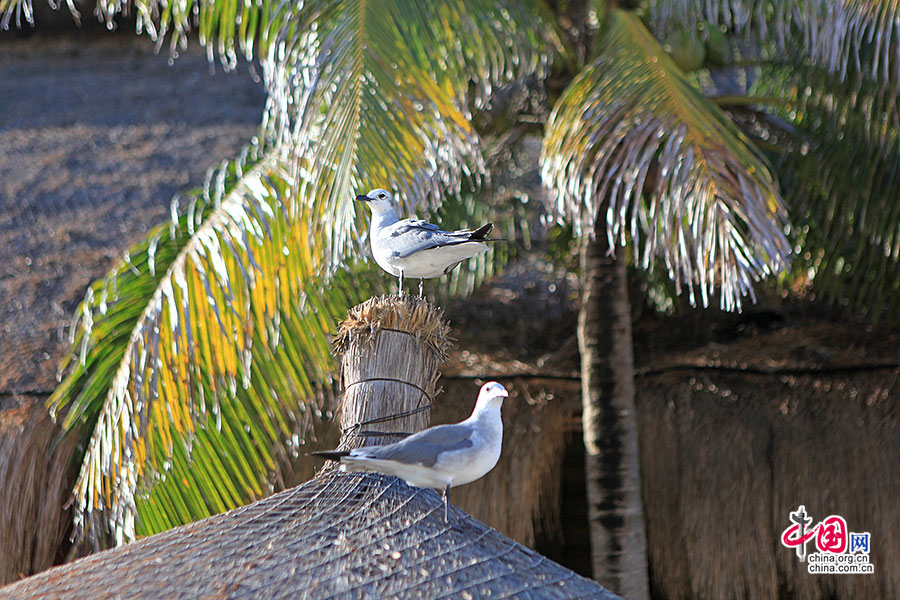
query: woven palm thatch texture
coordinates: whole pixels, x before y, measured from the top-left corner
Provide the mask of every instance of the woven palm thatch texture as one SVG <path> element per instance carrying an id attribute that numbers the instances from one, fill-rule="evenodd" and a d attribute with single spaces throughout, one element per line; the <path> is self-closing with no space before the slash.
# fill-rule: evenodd
<path id="1" fill-rule="evenodd" d="M 39 599 L 158 598 L 348 598 L 586 598 L 611 599 L 616 597 L 596 584 L 520 545 L 453 507 L 449 523 L 444 523 L 442 502 L 436 492 L 410 487 L 396 478 L 374 474 L 343 474 L 333 470 L 302 485 L 247 506 L 58 567 L 0 589 L 0 599 L 25 598 Z"/>

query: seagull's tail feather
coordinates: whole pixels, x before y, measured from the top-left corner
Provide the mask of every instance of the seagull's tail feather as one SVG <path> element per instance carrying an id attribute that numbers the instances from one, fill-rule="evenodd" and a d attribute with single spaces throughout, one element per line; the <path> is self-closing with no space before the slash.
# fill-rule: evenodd
<path id="1" fill-rule="evenodd" d="M 493 223 L 488 223 L 483 226 L 471 232 L 468 239 L 475 241 L 485 241 L 488 234 L 492 231 L 493 227 Z"/>
<path id="2" fill-rule="evenodd" d="M 309 454 L 321 457 L 327 460 L 338 461 L 342 458 L 350 455 L 350 451 L 317 451 Z"/>
<path id="3" fill-rule="evenodd" d="M 487 224 L 471 232 L 468 239 L 465 241 L 491 242 L 508 241 L 504 238 L 494 238 L 488 239 L 486 236 L 490 234 L 493 229 L 493 223 L 487 223 Z"/>

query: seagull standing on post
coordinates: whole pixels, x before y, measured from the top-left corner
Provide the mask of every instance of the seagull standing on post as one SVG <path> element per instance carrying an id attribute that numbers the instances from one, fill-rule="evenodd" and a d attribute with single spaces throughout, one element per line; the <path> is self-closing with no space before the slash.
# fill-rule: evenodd
<path id="1" fill-rule="evenodd" d="M 370 242 L 373 256 L 377 264 L 385 271 L 399 279 L 399 293 L 402 294 L 404 277 L 420 279 L 419 296 L 423 295 L 423 279 L 440 277 L 450 271 L 462 261 L 488 250 L 486 237 L 494 227 L 489 223 L 475 230 L 444 231 L 437 226 L 426 221 L 417 219 L 399 219 L 397 203 L 389 191 L 374 188 L 367 195 L 357 195 L 355 200 L 367 203 L 371 209 L 370 232 Z"/>
<path id="2" fill-rule="evenodd" d="M 359 448 L 348 451 L 328 451 L 311 453 L 329 460 L 340 461 L 342 472 L 369 471 L 398 476 L 412 486 L 442 490 L 445 507 L 445 523 L 449 518 L 449 488 L 470 483 L 487 474 L 498 462 L 501 450 L 502 434 L 501 405 L 508 392 L 499 382 L 489 382 L 482 386 L 472 415 L 462 422 L 428 428 L 392 444 Z"/>

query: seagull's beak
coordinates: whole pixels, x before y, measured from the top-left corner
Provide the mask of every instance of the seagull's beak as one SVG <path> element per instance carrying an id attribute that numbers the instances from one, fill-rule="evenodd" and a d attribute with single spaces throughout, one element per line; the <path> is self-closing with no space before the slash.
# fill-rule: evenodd
<path id="1" fill-rule="evenodd" d="M 365 202 L 370 202 L 372 199 L 366 195 L 357 195 L 355 198 L 356 201 Z"/>

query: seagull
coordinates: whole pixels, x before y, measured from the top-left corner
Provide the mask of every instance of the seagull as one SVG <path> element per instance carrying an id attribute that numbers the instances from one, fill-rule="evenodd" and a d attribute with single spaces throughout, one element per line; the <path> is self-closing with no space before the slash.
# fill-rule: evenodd
<path id="1" fill-rule="evenodd" d="M 448 273 L 462 261 L 488 250 L 486 237 L 494 227 L 489 223 L 475 230 L 443 231 L 438 226 L 426 221 L 412 218 L 400 220 L 397 203 L 390 192 L 382 189 L 375 189 L 364 195 L 357 195 L 355 200 L 367 203 L 371 209 L 370 238 L 372 253 L 376 262 L 383 270 L 399 279 L 399 291 L 402 295 L 404 277 L 420 278 L 419 296 L 422 296 L 424 278 L 436 278 Z"/>
<path id="2" fill-rule="evenodd" d="M 449 488 L 473 482 L 486 474 L 497 464 L 501 452 L 502 432 L 501 405 L 508 392 L 499 382 L 488 382 L 481 387 L 475 407 L 470 417 L 458 423 L 435 426 L 421 431 L 395 443 L 378 446 L 369 446 L 346 451 L 325 451 L 311 453 L 341 463 L 341 470 L 346 472 L 369 471 L 398 476 L 411 486 L 441 490 L 445 507 L 445 522 L 449 521 Z"/>

